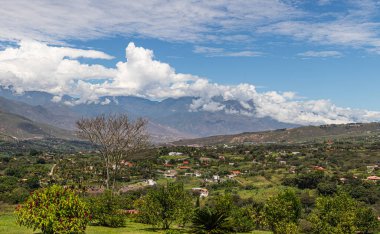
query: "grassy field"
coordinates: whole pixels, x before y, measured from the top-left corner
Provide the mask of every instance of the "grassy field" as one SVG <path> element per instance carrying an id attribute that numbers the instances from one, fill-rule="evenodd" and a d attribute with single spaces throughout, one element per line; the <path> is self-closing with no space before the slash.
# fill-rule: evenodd
<path id="1" fill-rule="evenodd" d="M 151 226 L 138 223 L 131 222 L 127 222 L 126 227 L 120 228 L 111 228 L 95 226 L 88 226 L 86 232 L 90 234 L 95 233 L 103 234 L 114 233 L 165 233 L 159 230 L 155 231 L 151 229 Z M 28 228 L 18 226 L 15 221 L 16 221 L 16 216 L 12 214 L 5 214 L 0 216 L 0 233 L 15 234 L 22 234 L 41 233 L 37 229 L 34 233 L 32 229 L 26 229 Z"/>
<path id="2" fill-rule="evenodd" d="M 120 228 L 111 228 L 95 226 L 88 226 L 86 232 L 88 234 L 101 234 L 126 233 L 131 234 L 136 233 L 136 234 L 140 233 L 144 234 L 145 233 L 151 233 L 149 234 L 155 233 L 159 234 L 160 233 L 166 233 L 162 230 L 153 230 L 150 225 L 148 225 L 127 221 L 126 227 Z M 24 227 L 21 227 L 16 224 L 16 216 L 12 214 L 0 214 L 0 234 L 24 234 L 41 233 L 38 229 L 33 233 L 32 229 L 28 229 Z M 259 231 L 255 231 L 250 234 L 269 234 L 272 232 Z M 192 233 L 187 230 L 183 230 L 183 233 Z"/>

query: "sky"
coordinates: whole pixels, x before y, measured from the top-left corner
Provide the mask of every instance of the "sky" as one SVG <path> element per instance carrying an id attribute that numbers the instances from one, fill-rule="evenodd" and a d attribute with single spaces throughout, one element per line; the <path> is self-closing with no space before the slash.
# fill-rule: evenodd
<path id="1" fill-rule="evenodd" d="M 199 0 L 179 1 L 163 0 L 115 1 L 73 1 L 14 0 L 1 2 L 0 17 L 0 86 L 12 88 L 16 94 L 28 91 L 43 91 L 55 94 L 53 101 L 60 102 L 63 95 L 70 95 L 79 99 L 69 105 L 99 101 L 101 96 L 133 95 L 155 100 L 188 96 L 196 97 L 188 111 L 223 111 L 227 113 L 263 117 L 268 116 L 280 121 L 303 124 L 320 124 L 380 121 L 380 78 L 380 1 L 370 0 L 353 1 L 347 0 L 223 0 L 205 1 Z M 224 100 L 235 100 L 241 103 L 243 110 L 228 109 L 215 97 L 220 97 Z M 113 100 L 108 99 L 101 104 L 107 104 Z"/>

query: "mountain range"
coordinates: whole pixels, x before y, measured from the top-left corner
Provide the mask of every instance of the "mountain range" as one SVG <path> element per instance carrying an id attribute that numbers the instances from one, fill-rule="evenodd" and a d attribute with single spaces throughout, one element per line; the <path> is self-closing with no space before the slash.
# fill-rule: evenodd
<path id="1" fill-rule="evenodd" d="M 177 145 L 205 145 L 238 144 L 251 144 L 274 143 L 301 143 L 315 141 L 327 141 L 345 139 L 349 138 L 372 137 L 370 136 L 380 137 L 380 122 L 374 122 L 372 123 L 359 123 L 337 124 L 314 126 L 305 126 L 289 129 L 281 129 L 258 132 L 248 132 L 237 134 L 212 136 L 203 138 L 189 139 L 185 139 L 170 143 L 172 144 Z"/>
<path id="2" fill-rule="evenodd" d="M 75 130 L 75 123 L 78 119 L 83 118 L 96 116 L 102 114 L 113 114 L 126 113 L 133 119 L 139 117 L 147 118 L 149 122 L 148 130 L 151 135 L 154 142 L 166 142 L 184 139 L 210 136 L 215 135 L 235 134 L 248 131 L 252 132 L 296 127 L 297 125 L 280 122 L 268 117 L 260 118 L 253 116 L 216 111 L 191 110 L 190 106 L 196 98 L 194 97 L 171 98 L 159 101 L 149 100 L 144 98 L 131 96 L 103 97 L 96 103 L 71 105 L 77 100 L 73 97 L 65 96 L 58 102 L 53 100 L 53 95 L 48 93 L 35 91 L 16 94 L 9 89 L 0 88 L 0 110 L 2 113 L 2 126 L 9 126 L 0 131 L 7 131 L 7 135 L 18 138 L 39 137 L 44 137 L 48 135 L 60 137 L 72 137 L 75 135 L 69 132 Z M 40 135 L 37 130 L 31 132 L 24 128 L 20 127 L 23 120 L 41 129 Z M 227 106 L 231 106 L 236 110 L 245 110 L 238 101 L 225 101 L 223 104 Z M 64 129 L 65 134 L 58 133 L 60 129 Z M 13 119 L 13 124 L 7 123 Z M 10 118 L 4 118 L 5 114 Z M 15 116 L 14 118 L 8 116 Z"/>

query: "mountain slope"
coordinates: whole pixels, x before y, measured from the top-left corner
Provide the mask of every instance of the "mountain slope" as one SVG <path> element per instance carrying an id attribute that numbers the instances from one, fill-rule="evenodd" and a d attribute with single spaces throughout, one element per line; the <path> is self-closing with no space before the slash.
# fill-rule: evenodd
<path id="1" fill-rule="evenodd" d="M 233 112 L 227 114 L 225 110 L 213 111 L 206 111 L 192 108 L 195 97 L 170 98 L 160 101 L 155 101 L 133 96 L 102 97 L 98 103 L 71 105 L 66 105 L 61 102 L 57 103 L 52 101 L 53 95 L 42 92 L 26 92 L 20 95 L 14 95 L 9 89 L 0 89 L 0 96 L 5 97 L 14 103 L 7 106 L 1 103 L 0 98 L 0 110 L 7 112 L 25 116 L 36 122 L 40 122 L 67 129 L 75 129 L 75 121 L 83 117 L 91 117 L 102 114 L 111 114 L 126 113 L 133 119 L 138 117 L 142 117 L 148 119 L 150 123 L 149 130 L 155 138 L 161 141 L 172 141 L 184 138 L 202 137 L 223 134 L 234 134 L 249 131 L 258 131 L 271 130 L 281 128 L 291 128 L 299 125 L 280 122 L 268 117 L 258 118 L 253 115 L 239 114 L 247 110 L 238 101 L 228 100 L 230 101 L 216 100 Z M 69 101 L 74 101 L 77 99 L 66 96 L 62 100 Z"/>
<path id="2" fill-rule="evenodd" d="M 173 142 L 174 145 L 196 145 L 194 144 L 203 145 L 230 144 L 257 143 L 286 143 L 303 142 L 321 139 L 333 139 L 347 137 L 364 136 L 371 135 L 380 135 L 380 123 L 354 123 L 350 124 L 332 125 L 311 126 L 288 129 L 280 129 L 271 131 L 255 132 L 248 132 L 232 135 L 223 135 L 194 139 L 187 139 Z"/>
<path id="3" fill-rule="evenodd" d="M 0 139 L 4 140 L 15 139 L 33 139 L 48 138 L 52 137 L 66 139 L 76 139 L 74 132 L 57 128 L 52 126 L 35 122 L 27 118 L 14 114 L 4 112 L 0 111 Z"/>
<path id="4" fill-rule="evenodd" d="M 14 114 L 26 117 L 31 120 L 37 122 L 44 123 L 55 126 L 60 128 L 69 129 L 73 130 L 75 125 L 75 121 L 80 118 L 80 116 L 66 107 L 57 105 L 48 108 L 42 105 L 38 105 L 34 106 L 23 102 L 12 100 L 2 97 L 0 97 L 0 111 Z"/>
<path id="5" fill-rule="evenodd" d="M 107 106 L 110 110 L 102 108 L 97 112 L 90 114 L 85 111 L 92 109 L 93 108 L 96 112 L 97 108 L 90 105 L 82 107 L 82 115 L 78 110 L 78 113 L 74 111 L 76 109 L 60 104 L 55 104 L 42 99 L 40 94 L 39 96 L 41 100 L 46 103 L 44 107 L 40 105 L 34 106 L 26 103 L 14 100 L 10 100 L 0 96 L 0 111 L 2 112 L 1 125 L 0 132 L 3 136 L 3 139 L 15 137 L 19 139 L 49 137 L 59 137 L 62 135 L 64 139 L 72 138 L 71 134 L 59 134 L 54 131 L 50 134 L 46 134 L 46 132 L 38 132 L 39 124 L 36 123 L 44 123 L 44 127 L 57 129 L 59 128 L 66 129 L 70 132 L 75 130 L 75 122 L 82 117 L 89 117 L 105 113 L 112 113 L 112 106 Z M 183 133 L 177 130 L 164 125 L 159 124 L 149 121 L 148 126 L 148 130 L 151 136 L 151 140 L 156 143 L 168 142 L 186 138 L 192 138 L 197 136 L 191 134 Z M 38 125 L 37 127 L 27 126 L 29 124 L 23 123 L 19 125 L 12 122 L 21 122 L 20 118 L 31 123 L 33 125 Z M 26 129 L 20 129 L 21 126 L 33 132 L 23 131 Z M 21 100 L 21 97 L 16 97 L 17 100 Z M 122 109 L 120 113 L 125 112 Z M 6 135 L 12 136 L 7 138 Z"/>

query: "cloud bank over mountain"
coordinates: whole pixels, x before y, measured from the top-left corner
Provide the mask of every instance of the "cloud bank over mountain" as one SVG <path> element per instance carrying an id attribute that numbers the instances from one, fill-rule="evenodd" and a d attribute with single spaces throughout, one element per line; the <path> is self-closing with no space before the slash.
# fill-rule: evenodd
<path id="1" fill-rule="evenodd" d="M 188 111 L 223 111 L 230 114 L 239 114 L 248 116 L 267 117 L 267 116 L 282 122 L 301 124 L 325 124 L 355 122 L 366 122 L 380 120 L 380 112 L 369 111 L 338 107 L 328 100 L 312 100 L 300 99 L 294 92 L 258 92 L 254 85 L 245 83 L 234 85 L 223 85 L 211 82 L 207 79 L 190 74 L 177 73 L 173 67 L 156 59 L 152 50 L 137 46 L 131 42 L 126 48 L 126 61 L 119 61 L 112 69 L 99 64 L 86 64 L 80 59 L 112 59 L 112 56 L 100 51 L 92 50 L 84 50 L 66 47 L 51 46 L 40 42 L 32 41 L 22 41 L 15 47 L 9 47 L 0 51 L 0 85 L 11 88 L 16 92 L 21 93 L 25 91 L 45 91 L 55 95 L 52 101 L 59 102 L 64 94 L 77 98 L 76 101 L 67 104 L 73 105 L 82 103 L 95 102 L 105 105 L 113 100 L 106 99 L 100 103 L 99 98 L 103 96 L 125 96 L 132 95 L 157 100 L 190 96 L 195 97 Z M 241 108 L 228 107 L 222 103 L 230 100 L 239 101 Z"/>

